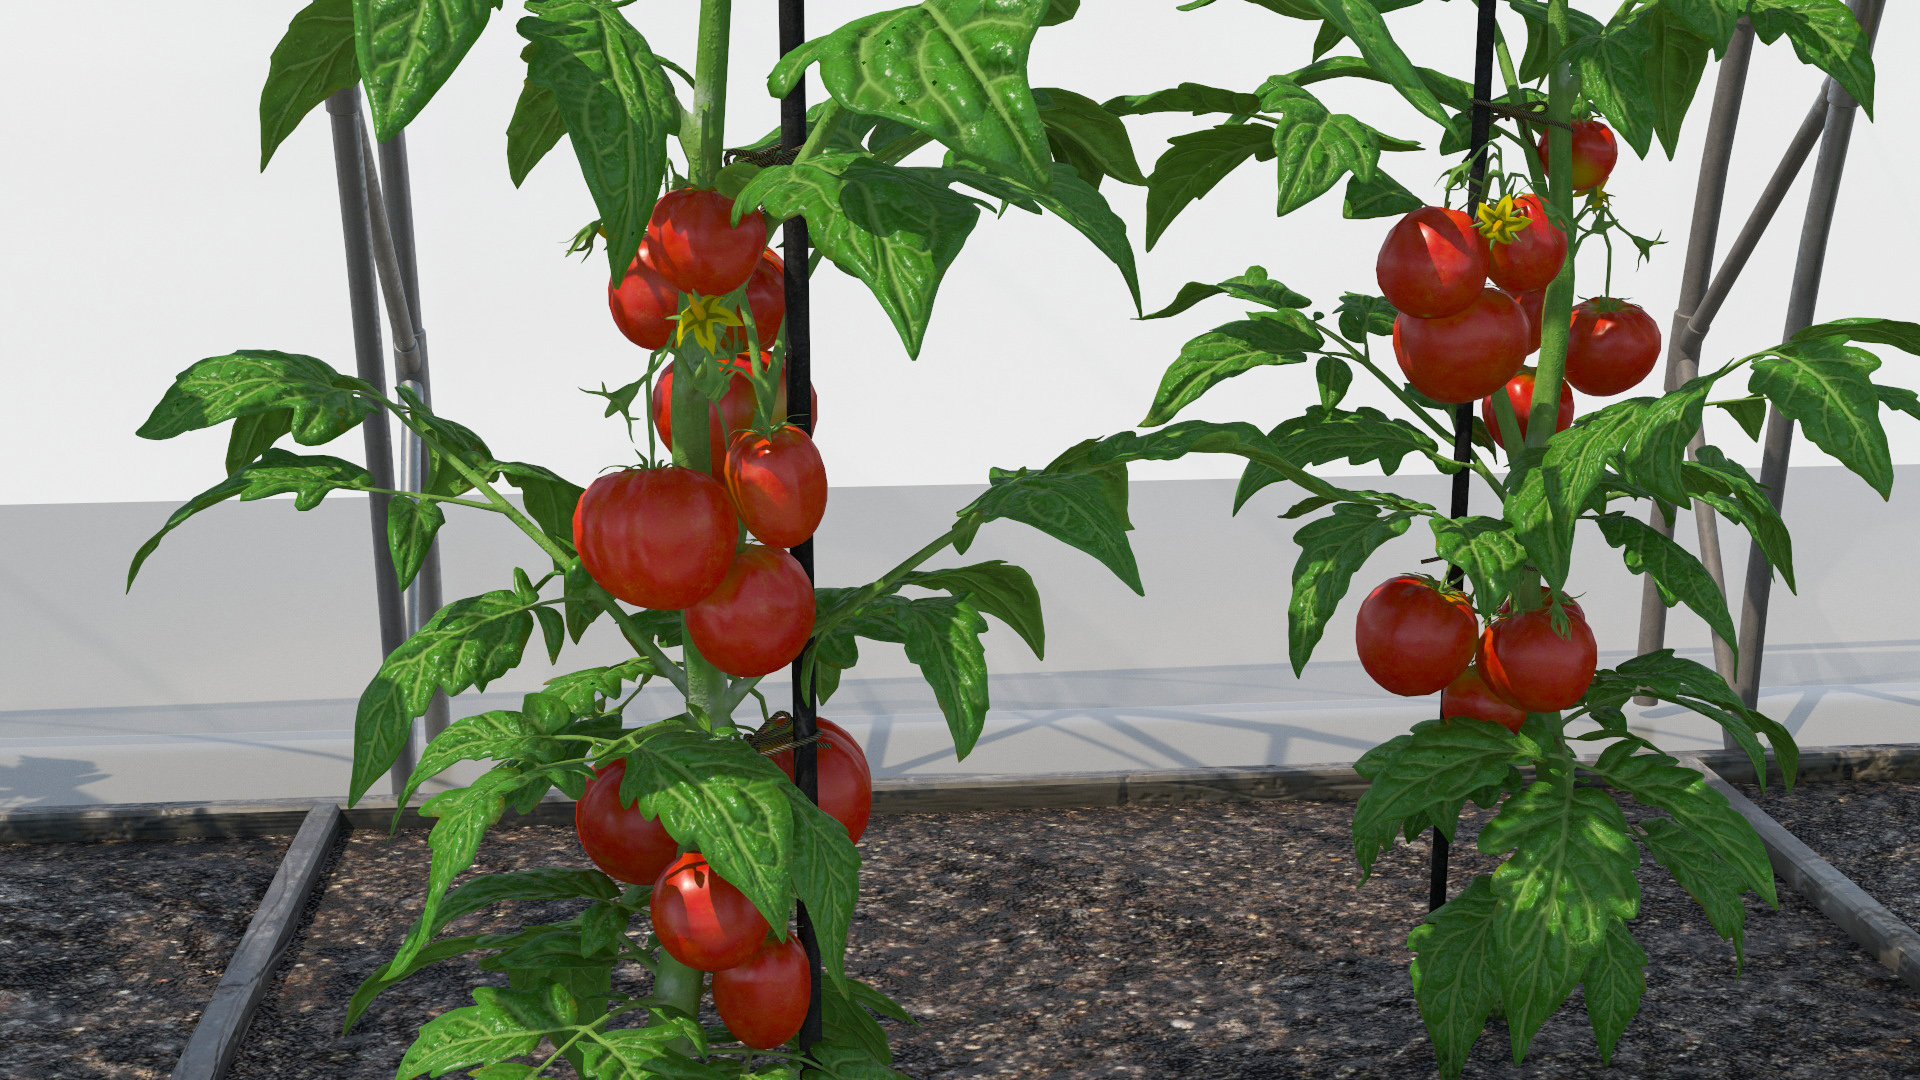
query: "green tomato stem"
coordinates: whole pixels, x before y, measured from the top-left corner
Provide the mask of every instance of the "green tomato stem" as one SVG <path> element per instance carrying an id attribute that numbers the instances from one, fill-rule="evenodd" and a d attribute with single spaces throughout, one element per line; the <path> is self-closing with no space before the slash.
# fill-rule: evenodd
<path id="1" fill-rule="evenodd" d="M 692 110 L 681 135 L 681 142 L 688 161 L 688 177 L 690 185 L 697 188 L 712 188 L 722 165 L 728 57 L 732 0 L 702 0 L 700 6 Z"/>
<path id="2" fill-rule="evenodd" d="M 673 460 L 677 466 L 702 473 L 710 473 L 715 449 L 710 446 L 709 410 L 713 408 L 695 384 L 694 366 L 708 361 L 697 342 L 682 342 L 676 357 L 676 375 L 671 390 L 671 413 L 673 421 Z M 679 686 L 696 721 L 710 729 L 731 727 L 731 708 L 726 695 L 726 676 L 701 655 L 687 628 L 682 614 L 684 683 Z"/>
<path id="3" fill-rule="evenodd" d="M 705 973 L 681 963 L 663 948 L 659 952 L 651 997 L 654 1002 L 681 1010 L 689 1015 L 698 1016 Z M 684 1053 L 691 1055 L 693 1047 L 683 1039 L 673 1044 Z M 646 1026 L 664 1026 L 664 1023 L 651 1023 Z"/>
<path id="4" fill-rule="evenodd" d="M 1574 288 L 1574 253 L 1571 248 L 1560 272 L 1549 286 L 1543 302 L 1540 355 L 1530 409 L 1526 446 L 1537 449 L 1544 448 L 1555 430 L 1564 376 Z M 1549 80 L 1548 118 L 1558 122 L 1548 127 L 1549 156 L 1562 165 L 1548 174 L 1549 200 L 1562 220 L 1573 222 L 1571 179 L 1573 168 L 1571 135 L 1570 124 L 1575 87 L 1572 71 L 1564 62 L 1557 65 Z M 1561 56 L 1570 38 L 1567 0 L 1549 0 L 1548 16 L 1551 54 Z M 1516 610 L 1529 610 L 1538 603 L 1536 598 L 1528 595 L 1524 609 L 1516 600 Z"/>

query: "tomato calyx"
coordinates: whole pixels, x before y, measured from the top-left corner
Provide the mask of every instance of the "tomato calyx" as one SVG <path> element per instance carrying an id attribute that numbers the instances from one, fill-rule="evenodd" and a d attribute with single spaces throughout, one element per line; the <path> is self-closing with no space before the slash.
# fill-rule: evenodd
<path id="1" fill-rule="evenodd" d="M 697 294 L 688 294 L 686 304 L 676 317 L 677 327 L 675 338 L 676 345 L 684 343 L 688 335 L 692 335 L 700 347 L 711 353 L 719 351 L 722 328 L 739 328 L 744 324 L 738 309 L 727 303 L 726 298 Z"/>
<path id="2" fill-rule="evenodd" d="M 1515 242 L 1518 233 L 1534 224 L 1533 218 L 1527 215 L 1512 195 L 1505 195 L 1496 203 L 1483 203 L 1476 209 L 1477 229 L 1492 244 L 1510 244 Z"/>

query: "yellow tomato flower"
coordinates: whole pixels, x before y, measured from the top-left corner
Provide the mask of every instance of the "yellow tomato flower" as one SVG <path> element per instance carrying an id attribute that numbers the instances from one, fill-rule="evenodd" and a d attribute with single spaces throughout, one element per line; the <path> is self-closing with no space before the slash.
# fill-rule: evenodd
<path id="1" fill-rule="evenodd" d="M 1521 212 L 1515 200 L 1511 195 L 1506 195 L 1494 204 L 1482 203 L 1475 213 L 1480 223 L 1478 229 L 1489 242 L 1504 244 L 1513 242 L 1518 232 L 1532 224 L 1532 219 Z"/>
<path id="2" fill-rule="evenodd" d="M 696 294 L 690 296 L 686 307 L 677 317 L 676 344 L 682 344 L 690 332 L 698 344 L 710 352 L 718 351 L 719 327 L 741 327 L 742 319 L 738 311 L 724 304 L 723 298 Z"/>

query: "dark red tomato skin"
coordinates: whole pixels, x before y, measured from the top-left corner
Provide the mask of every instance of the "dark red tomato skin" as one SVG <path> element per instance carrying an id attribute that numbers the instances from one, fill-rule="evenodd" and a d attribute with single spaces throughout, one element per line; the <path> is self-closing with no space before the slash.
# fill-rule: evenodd
<path id="1" fill-rule="evenodd" d="M 1439 692 L 1451 683 L 1472 660 L 1479 622 L 1465 597 L 1444 595 L 1428 581 L 1405 574 L 1388 580 L 1372 591 L 1357 612 L 1356 637 L 1359 657 L 1367 673 L 1382 687 L 1401 696 L 1420 696 Z"/>
<path id="2" fill-rule="evenodd" d="M 1376 278 L 1383 295 L 1401 312 L 1419 318 L 1437 318 L 1453 314 L 1473 304 L 1484 285 L 1488 268 L 1487 242 L 1466 212 L 1428 205 L 1406 214 L 1388 233 L 1376 261 Z"/>
<path id="3" fill-rule="evenodd" d="M 815 601 L 812 586 L 798 562 L 784 550 L 750 544 L 740 550 L 722 582 L 705 598 L 685 610 L 686 634 L 704 657 L 723 672 L 738 677 L 764 676 L 789 664 L 803 650 L 814 623 Z"/>
<path id="4" fill-rule="evenodd" d="M 872 798 L 870 766 L 858 742 L 842 728 L 823 718 L 816 721 L 822 738 L 816 743 L 820 807 L 847 828 L 851 840 L 858 842 L 870 821 Z M 787 750 L 771 755 L 772 760 L 792 779 L 794 775 L 794 751 Z"/>
<path id="5" fill-rule="evenodd" d="M 1596 396 L 1610 396 L 1634 388 L 1655 368 L 1661 352 L 1661 333 L 1655 320 L 1637 305 L 1608 298 L 1595 298 L 1575 306 L 1572 316 L 1565 371 L 1567 380 L 1584 393 Z"/>
<path id="6" fill-rule="evenodd" d="M 1499 723 L 1517 734 L 1526 719 L 1526 712 L 1497 695 L 1486 685 L 1479 666 L 1470 664 L 1442 693 L 1441 714 L 1444 718 L 1464 717 Z"/>
<path id="7" fill-rule="evenodd" d="M 748 430 L 736 434 L 726 453 L 724 482 L 744 525 L 754 537 L 770 547 L 793 548 L 811 537 L 823 518 L 829 492 L 822 458 L 810 437 L 801 429 L 788 424 L 769 436 Z"/>
<path id="8" fill-rule="evenodd" d="M 746 300 L 756 326 L 756 331 L 763 348 L 771 347 L 776 341 L 784 320 L 785 308 L 784 265 L 779 255 L 770 248 L 764 250 L 747 281 Z M 749 345 L 745 326 L 728 330 L 726 347 L 741 353 L 748 351 Z"/>
<path id="9" fill-rule="evenodd" d="M 608 290 L 609 309 L 618 329 L 634 344 L 649 351 L 666 347 L 676 326 L 680 292 L 648 264 L 645 241 L 618 288 L 609 283 Z"/>
<path id="10" fill-rule="evenodd" d="M 626 771 L 624 758 L 598 768 L 576 805 L 576 830 L 582 847 L 598 868 L 616 880 L 630 884 L 651 885 L 679 853 L 679 847 L 657 819 L 644 816 L 636 807 L 620 803 L 619 792 Z"/>
<path id="11" fill-rule="evenodd" d="M 1545 288 L 1509 294 L 1521 308 L 1528 320 L 1528 342 L 1527 351 L 1529 355 L 1539 350 L 1541 346 L 1541 331 Z"/>
<path id="12" fill-rule="evenodd" d="M 720 585 L 733 562 L 739 521 L 722 487 L 708 475 L 677 467 L 628 470 L 597 478 L 578 501 L 573 521 L 575 546 L 589 575 L 618 599 L 657 610 L 679 610 L 703 598 Z"/>
<path id="13" fill-rule="evenodd" d="M 739 370 L 731 376 L 729 388 L 718 405 L 709 404 L 709 449 L 714 466 L 712 471 L 716 479 L 724 478 L 725 449 L 732 434 L 753 427 L 756 415 L 757 395 L 748 374 L 750 361 L 744 354 L 734 357 L 733 366 Z M 672 449 L 671 395 L 674 364 L 670 362 L 661 372 L 655 383 L 651 403 L 654 424 L 663 444 Z M 787 397 L 784 381 L 776 383 L 773 411 L 776 417 L 785 417 Z M 810 390 L 812 425 L 817 428 L 817 393 Z"/>
<path id="14" fill-rule="evenodd" d="M 1614 134 L 1607 125 L 1599 121 L 1574 121 L 1572 133 L 1573 165 L 1571 180 L 1574 193 L 1581 194 L 1604 184 L 1616 164 L 1618 152 Z M 1537 141 L 1536 148 L 1544 169 L 1550 170 L 1548 146 L 1549 134 L 1544 132 Z"/>
<path id="15" fill-rule="evenodd" d="M 1567 609 L 1570 637 L 1562 639 L 1553 629 L 1548 609 L 1538 609 L 1495 620 L 1482 634 L 1478 659 L 1484 680 L 1492 691 L 1518 707 L 1530 712 L 1553 712 L 1577 705 L 1593 680 L 1597 665 L 1597 643 L 1584 618 L 1569 605 Z"/>
<path id="16" fill-rule="evenodd" d="M 715 972 L 711 981 L 715 1007 L 728 1030 L 743 1043 L 756 1049 L 770 1050 L 783 1045 L 797 1035 L 805 1019 L 811 996 L 810 973 L 806 953 L 794 934 L 784 942 L 765 940 L 751 958 L 743 964 Z"/>
<path id="17" fill-rule="evenodd" d="M 1584 619 L 1584 611 L 1577 601 L 1569 597 L 1562 597 L 1561 604 L 1567 611 Z M 1543 584 L 1540 588 L 1541 604 L 1544 609 L 1551 605 L 1552 593 L 1551 588 Z M 1503 617 L 1511 613 L 1513 600 L 1509 599 L 1503 601 L 1496 614 Z"/>
<path id="18" fill-rule="evenodd" d="M 1558 274 L 1564 262 L 1568 246 L 1565 234 L 1551 222 L 1541 199 L 1529 193 L 1515 201 L 1531 223 L 1516 233 L 1511 243 L 1489 243 L 1488 276 L 1493 283 L 1511 294 L 1545 288 Z"/>
<path id="19" fill-rule="evenodd" d="M 1459 313 L 1441 318 L 1413 318 L 1403 314 L 1396 319 L 1396 334 L 1405 351 L 1409 382 L 1424 394 L 1440 402 L 1462 404 L 1477 401 L 1505 384 L 1520 368 L 1525 358 L 1529 327 L 1524 312 L 1512 298 L 1497 289 L 1484 288 L 1478 301 Z"/>
<path id="20" fill-rule="evenodd" d="M 688 851 L 669 865 L 654 882 L 648 906 L 655 934 L 668 953 L 691 968 L 713 972 L 740 965 L 752 957 L 770 930 L 766 920 L 740 890 L 713 871 L 702 854 Z"/>
<path id="21" fill-rule="evenodd" d="M 681 291 L 714 296 L 726 295 L 748 279 L 765 248 L 767 234 L 764 216 L 758 209 L 744 215 L 737 226 L 731 222 L 734 201 L 716 191 L 684 188 L 666 193 L 655 205 L 645 232 L 655 270 Z"/>
<path id="22" fill-rule="evenodd" d="M 1520 434 L 1524 440 L 1528 427 L 1528 418 L 1536 381 L 1536 372 L 1528 367 L 1508 381 L 1506 388 L 1509 401 L 1514 411 Z M 1565 431 L 1571 424 L 1575 415 L 1575 403 L 1571 388 L 1563 382 L 1555 431 Z M 1496 444 L 1504 448 L 1504 439 L 1494 411 L 1495 397 L 1490 394 L 1481 401 L 1480 414 Z"/>

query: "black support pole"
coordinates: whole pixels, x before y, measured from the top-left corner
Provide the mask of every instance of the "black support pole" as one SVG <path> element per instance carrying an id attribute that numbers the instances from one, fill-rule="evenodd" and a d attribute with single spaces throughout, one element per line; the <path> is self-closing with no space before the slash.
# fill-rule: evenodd
<path id="1" fill-rule="evenodd" d="M 809 286 L 810 243 L 806 221 L 797 215 L 783 223 L 783 241 L 786 345 L 785 366 L 789 422 L 807 432 L 812 433 Z M 818 804 L 817 750 L 814 741 L 817 731 L 814 695 L 803 679 L 803 667 L 812 645 L 792 667 L 792 704 L 796 785 L 811 800 Z M 823 978 L 818 940 L 805 904 L 797 904 L 797 930 L 809 961 L 811 986 L 808 1010 L 799 1038 L 803 1051 L 822 1039 Z M 781 146 L 787 154 L 796 153 L 807 138 L 805 81 L 802 77 L 781 103 Z M 784 56 L 804 43 L 804 0 L 779 0 L 778 15 L 779 52 Z M 790 551 L 812 581 L 814 575 L 813 541 L 808 540 Z"/>
<path id="2" fill-rule="evenodd" d="M 1478 0 L 1474 85 L 1474 97 L 1477 102 L 1491 101 L 1496 25 L 1496 0 Z M 1467 212 L 1471 215 L 1484 200 L 1486 192 L 1487 147 L 1491 136 L 1491 111 L 1484 105 L 1474 104 L 1471 115 L 1469 192 Z M 1437 909 L 1447 903 L 1450 842 L 1436 826 L 1431 837 L 1429 910 Z M 1472 404 L 1459 404 L 1454 408 L 1454 460 L 1464 463 L 1471 460 Z M 1450 517 L 1465 517 L 1469 510 L 1471 471 L 1463 467 L 1452 476 Z M 1464 581 L 1464 571 L 1458 566 L 1449 566 L 1446 581 L 1456 588 Z"/>
<path id="3" fill-rule="evenodd" d="M 373 248 L 373 215 L 365 177 L 360 91 L 357 85 L 336 92 L 327 99 L 344 236 L 349 298 L 356 357 L 356 374 L 384 395 L 386 383 Z M 383 658 L 405 640 L 403 605 L 387 539 L 388 495 L 372 493 L 369 498 L 374 558 L 374 577 Z M 367 466 L 376 487 L 395 487 L 388 416 L 377 410 L 362 422 Z M 415 765 L 416 746 L 411 730 L 390 774 L 396 796 L 401 792 Z"/>

